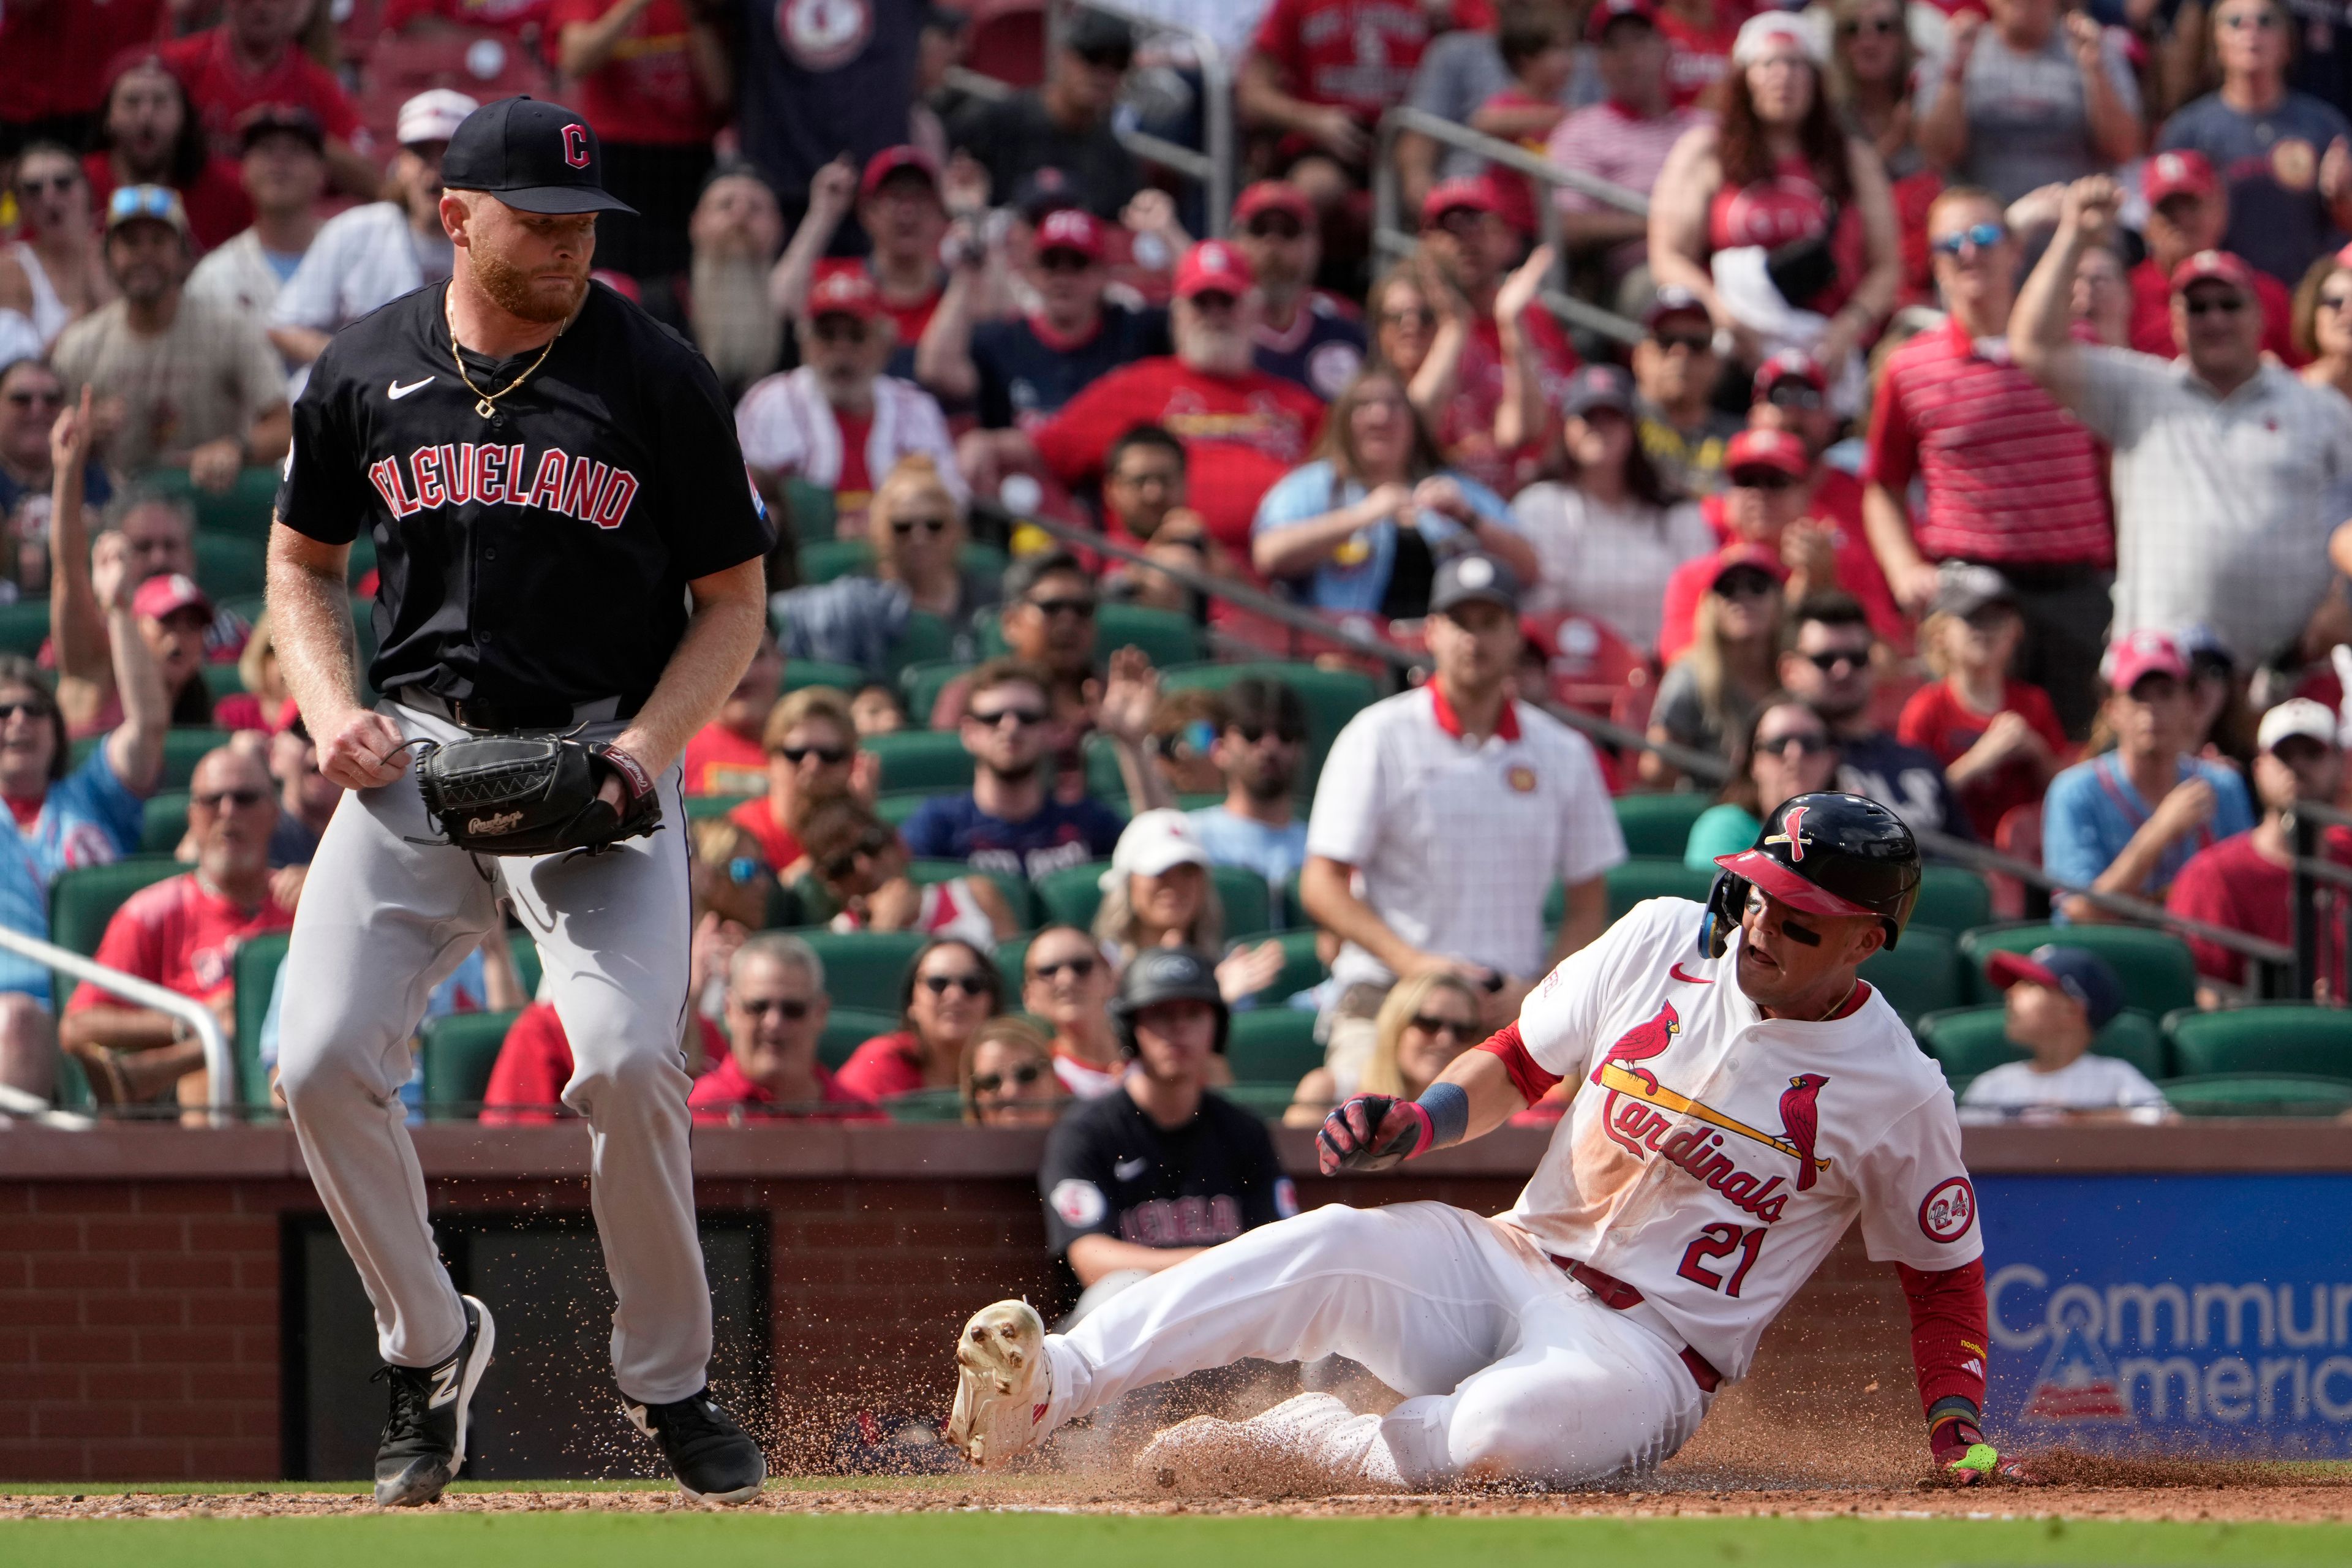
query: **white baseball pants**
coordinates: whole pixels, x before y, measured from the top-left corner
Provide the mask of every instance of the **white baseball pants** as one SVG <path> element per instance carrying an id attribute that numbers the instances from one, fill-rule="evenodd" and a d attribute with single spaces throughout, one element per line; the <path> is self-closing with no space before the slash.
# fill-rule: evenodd
<path id="1" fill-rule="evenodd" d="M 703 1388 L 711 1345 L 711 1305 L 696 1224 L 681 1027 L 687 998 L 691 910 L 684 807 L 676 767 L 659 781 L 664 827 L 599 855 L 489 860 L 406 837 L 434 838 L 412 769 L 392 784 L 343 796 L 312 862 L 291 934 L 281 1026 L 280 1079 L 309 1171 L 374 1305 L 382 1356 L 397 1366 L 432 1366 L 451 1353 L 465 1331 L 459 1296 L 442 1264 L 427 1215 L 426 1192 L 397 1091 L 411 1071 L 408 1047 L 430 992 L 499 921 L 495 899 L 503 887 L 538 942 L 549 996 L 561 1016 L 575 1063 L 562 1099 L 590 1122 L 592 1205 L 617 1301 L 610 1345 L 620 1391 L 631 1400 L 667 1404 Z M 464 732 L 439 719 L 386 702 L 404 735 L 450 742 Z M 610 740 L 623 725 L 590 725 L 583 739 Z"/>
<path id="2" fill-rule="evenodd" d="M 1517 1479 L 1570 1484 L 1650 1468 L 1672 1456 L 1696 1430 L 1709 1403 L 1679 1357 L 1680 1345 L 1597 1300 L 1523 1240 L 1468 1211 L 1426 1201 L 1364 1211 L 1333 1205 L 1245 1234 L 1123 1291 L 1067 1333 L 1045 1340 L 1053 1383 L 1048 1426 L 1086 1415 L 1133 1389 L 1246 1358 L 1307 1361 L 1336 1353 L 1356 1360 L 1408 1399 L 1386 1415 L 1358 1415 L 1314 1436 L 1315 1459 L 1337 1480 L 1423 1489 L 1462 1479 Z"/>

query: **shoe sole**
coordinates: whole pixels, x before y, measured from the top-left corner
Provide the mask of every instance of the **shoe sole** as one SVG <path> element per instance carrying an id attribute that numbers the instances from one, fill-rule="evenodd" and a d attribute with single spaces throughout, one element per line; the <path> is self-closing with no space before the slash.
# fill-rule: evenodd
<path id="1" fill-rule="evenodd" d="M 723 1492 L 698 1492 L 680 1483 L 680 1491 L 688 1500 L 698 1503 L 726 1506 L 739 1505 L 758 1498 L 763 1490 L 765 1479 L 764 1466 L 761 1479 L 744 1487 Z"/>
<path id="2" fill-rule="evenodd" d="M 387 1493 L 380 1482 L 374 1496 L 379 1507 L 416 1507 L 436 1501 L 464 1466 L 469 1432 L 470 1403 L 494 1349 L 496 1338 L 494 1320 L 484 1302 L 467 1295 L 460 1299 L 475 1311 L 477 1325 L 474 1350 L 468 1354 L 459 1384 L 456 1447 L 440 1479 L 428 1486 L 414 1485 Z"/>
<path id="3" fill-rule="evenodd" d="M 1005 1301 L 983 1309 L 968 1321 L 957 1344 L 958 1383 L 949 1429 L 950 1439 L 976 1467 L 1003 1462 L 1035 1447 L 1040 1391 L 1045 1375 L 1043 1320 L 1025 1302 Z M 1009 1316 L 1013 1334 L 1005 1334 Z"/>

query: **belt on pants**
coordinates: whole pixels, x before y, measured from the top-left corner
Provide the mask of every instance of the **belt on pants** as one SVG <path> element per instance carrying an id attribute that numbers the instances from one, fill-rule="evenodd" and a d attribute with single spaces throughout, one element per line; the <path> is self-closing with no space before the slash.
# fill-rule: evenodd
<path id="1" fill-rule="evenodd" d="M 413 710 L 436 716 L 471 731 L 502 733 L 530 730 L 564 731 L 580 724 L 622 721 L 634 717 L 643 704 L 637 698 L 609 697 L 573 705 L 560 700 L 520 703 L 476 698 L 446 698 L 413 684 L 393 691 L 392 700 Z"/>
<path id="2" fill-rule="evenodd" d="M 1619 1312 L 1641 1305 L 1646 1299 L 1637 1288 L 1579 1260 L 1550 1255 L 1553 1262 L 1607 1307 Z M 1685 1343 L 1678 1356 L 1703 1393 L 1714 1393 L 1723 1382 L 1720 1373 L 1702 1355 Z"/>

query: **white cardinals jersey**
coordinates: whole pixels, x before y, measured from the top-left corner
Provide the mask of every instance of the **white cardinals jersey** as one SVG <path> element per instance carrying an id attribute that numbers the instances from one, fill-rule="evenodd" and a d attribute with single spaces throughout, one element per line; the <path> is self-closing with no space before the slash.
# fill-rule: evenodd
<path id="1" fill-rule="evenodd" d="M 1542 1069 L 1568 1080 L 1575 1094 L 1541 1163 L 1505 1221 L 1521 1227 L 1549 1254 L 1586 1263 L 1639 1289 L 1672 1328 L 1728 1379 L 1745 1374 L 1764 1330 L 1859 1215 L 1869 1257 L 1931 1271 L 1960 1268 L 1981 1254 L 1973 1189 L 1963 1165 L 1954 1101 L 1942 1076 L 1883 997 L 1865 985 L 1833 1019 L 1811 1023 L 1764 1018 L 1736 983 L 1737 946 L 1709 960 L 1698 942 L 1706 910 L 1694 901 L 1663 899 L 1641 903 L 1590 946 L 1563 962 L 1528 997 L 1517 1026 L 1526 1052 Z"/>

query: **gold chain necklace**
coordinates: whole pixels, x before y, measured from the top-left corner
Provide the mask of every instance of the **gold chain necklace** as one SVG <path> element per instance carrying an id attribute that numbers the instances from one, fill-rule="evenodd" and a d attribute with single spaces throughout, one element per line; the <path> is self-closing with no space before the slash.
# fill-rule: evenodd
<path id="1" fill-rule="evenodd" d="M 1854 994 L 1859 984 L 1858 979 L 1850 984 L 1848 989 L 1832 1007 L 1824 1012 L 1816 1021 L 1827 1021 L 1838 1012 Z"/>
<path id="2" fill-rule="evenodd" d="M 497 401 L 510 395 L 526 382 L 543 363 L 569 324 L 568 319 L 550 341 L 536 360 L 504 388 L 494 394 L 486 392 L 472 382 L 463 364 L 453 320 L 447 320 L 447 310 L 445 303 L 445 317 L 451 338 L 453 363 L 461 382 L 478 397 L 473 410 L 486 421 L 493 416 Z"/>

